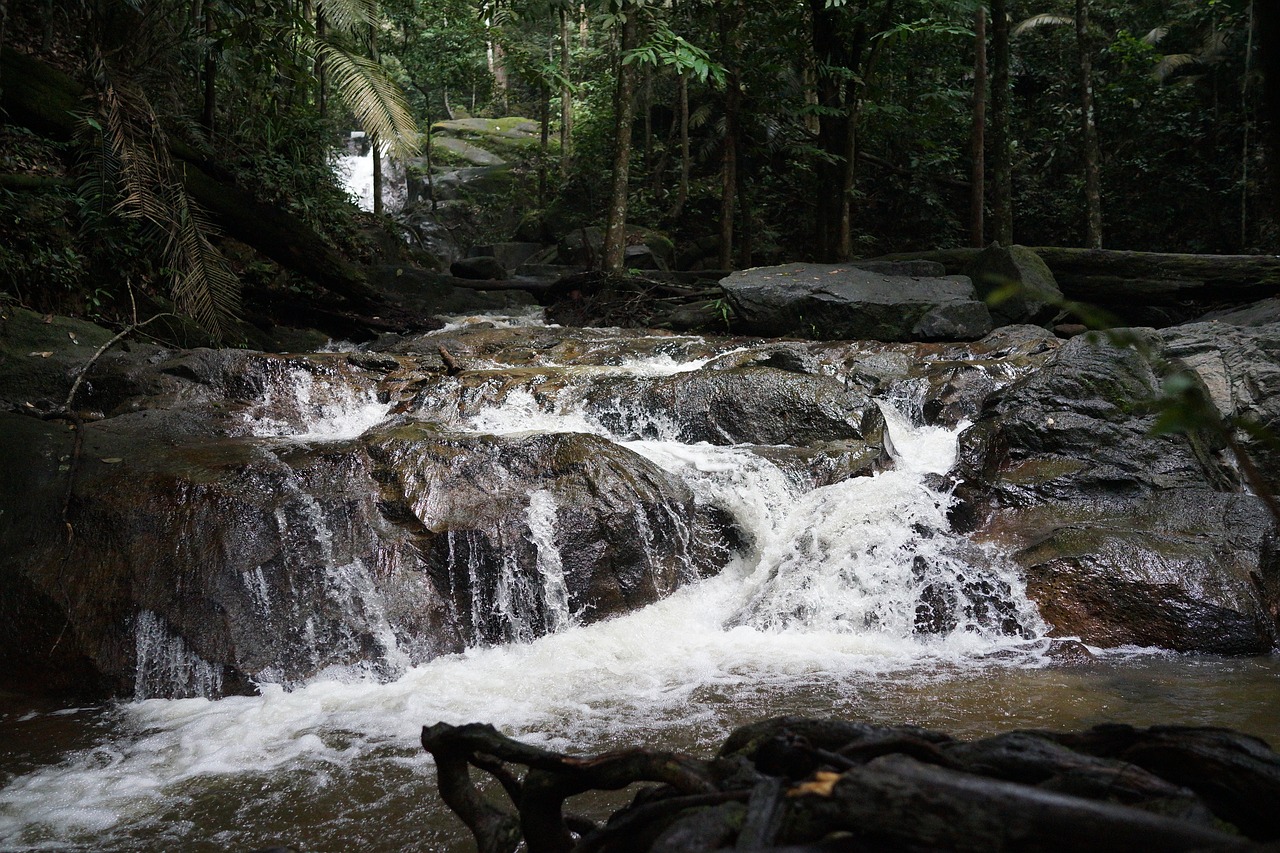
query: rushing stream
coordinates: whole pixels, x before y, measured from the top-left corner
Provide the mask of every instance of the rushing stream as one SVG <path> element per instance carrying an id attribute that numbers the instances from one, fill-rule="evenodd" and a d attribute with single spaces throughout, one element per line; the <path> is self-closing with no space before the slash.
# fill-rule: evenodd
<path id="1" fill-rule="evenodd" d="M 537 589 L 513 576 L 503 580 L 495 603 L 512 643 L 483 645 L 412 668 L 397 660 L 396 637 L 386 632 L 382 673 L 403 673 L 387 683 L 364 672 L 332 671 L 295 690 L 266 682 L 257 697 L 136 701 L 106 708 L 54 709 L 1 699 L 0 849 L 115 850 L 246 850 L 283 842 L 307 850 L 466 850 L 470 838 L 435 797 L 431 764 L 416 743 L 422 724 L 490 721 L 505 732 L 557 749 L 597 751 L 639 743 L 709 752 L 735 724 L 792 712 L 914 723 L 971 735 L 1019 727 L 1078 727 L 1106 720 L 1224 724 L 1280 740 L 1275 703 L 1280 667 L 1275 658 L 1229 660 L 1127 651 L 1068 668 L 1053 665 L 1043 625 L 1011 565 L 949 531 L 944 474 L 954 465 L 958 430 L 916 426 L 906 414 L 911 400 L 880 400 L 890 436 L 894 464 L 885 471 L 814 488 L 750 447 L 679 443 L 676 427 L 657 412 L 590 413 L 568 391 L 548 399 L 513 390 L 500 403 L 460 417 L 449 429 L 468 434 L 592 433 L 622 444 L 683 481 L 701 504 L 726 512 L 741 535 L 728 567 L 634 613 L 589 625 L 570 607 L 555 526 L 556 496 L 534 489 L 524 513 L 536 553 Z M 354 393 L 340 405 L 328 405 L 303 432 L 269 420 L 254 425 L 267 454 L 279 443 L 335 441 L 358 434 L 389 416 L 374 397 Z M 702 369 L 708 361 L 660 356 L 598 369 L 619 376 L 662 376 Z M 363 591 L 364 565 L 329 565 L 341 594 L 379 619 Z M 921 600 L 932 600 L 948 630 L 923 634 L 914 630 Z M 140 661 L 184 654 L 139 629 Z M 309 536 L 324 548 L 328 531 L 317 507 Z M 692 536 L 674 516 L 661 536 Z M 301 375 L 293 394 L 311 394 Z"/>

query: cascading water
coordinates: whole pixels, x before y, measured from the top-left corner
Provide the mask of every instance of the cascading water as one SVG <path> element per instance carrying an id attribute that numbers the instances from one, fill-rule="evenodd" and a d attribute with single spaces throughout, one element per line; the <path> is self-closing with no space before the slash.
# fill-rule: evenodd
<path id="1" fill-rule="evenodd" d="M 699 506 L 731 520 L 732 541 L 716 544 L 734 557 L 718 575 L 685 586 L 655 606 L 589 626 L 569 607 L 555 493 L 535 488 L 521 511 L 537 580 L 504 563 L 491 602 L 472 595 L 472 625 L 501 614 L 506 626 L 496 639 L 522 642 L 476 648 L 408 669 L 394 682 L 324 678 L 291 692 L 267 683 L 258 697 L 141 701 L 116 710 L 123 733 L 102 748 L 11 780 L 0 796 L 0 847 L 38 847 L 80 838 L 85 845 L 120 847 L 188 843 L 192 831 L 224 847 L 261 841 L 238 827 L 334 790 L 372 790 L 378 802 L 419 802 L 429 786 L 429 762 L 413 748 L 422 723 L 482 720 L 551 746 L 601 749 L 635 741 L 674 740 L 688 746 L 707 745 L 745 717 L 818 707 L 831 711 L 898 684 L 984 666 L 1036 666 L 1042 661 L 1044 628 L 1008 565 L 950 532 L 945 516 L 951 498 L 941 477 L 953 464 L 957 431 L 914 426 L 891 406 L 884 407 L 895 455 L 891 470 L 814 487 L 752 447 L 679 443 L 665 413 L 589 410 L 570 384 L 537 396 L 523 389 L 448 426 L 455 431 L 490 435 L 586 431 L 621 444 L 686 484 Z M 364 565 L 337 559 L 320 503 L 300 492 L 296 497 L 342 605 L 385 627 Z M 315 389 L 304 380 L 297 385 L 298 409 L 315 413 L 306 425 L 264 427 L 259 434 L 305 440 L 357 434 L 387 413 L 373 398 L 356 396 L 335 407 L 310 405 Z M 210 811 L 223 785 L 274 805 L 244 806 L 232 818 L 211 816 L 218 828 L 184 829 L 174 811 Z M 450 578 L 478 588 L 478 544 L 466 532 L 448 535 Z M 700 369 L 709 361 L 663 357 L 609 367 L 610 374 L 640 380 Z M 694 537 L 687 518 L 640 514 L 641 537 Z M 392 849 L 441 831 L 439 850 L 452 846 L 453 830 L 426 829 L 408 820 L 408 837 L 388 830 L 366 849 Z M 328 841 L 311 841 L 310 849 L 355 848 L 359 807 L 349 806 Z M 139 628 L 139 656 L 170 660 L 176 647 L 148 622 Z M 262 609 L 275 607 L 264 579 L 249 572 L 243 580 Z M 386 657 L 395 658 L 397 640 L 388 627 L 379 633 Z M 201 675 L 187 666 L 183 679 Z"/>

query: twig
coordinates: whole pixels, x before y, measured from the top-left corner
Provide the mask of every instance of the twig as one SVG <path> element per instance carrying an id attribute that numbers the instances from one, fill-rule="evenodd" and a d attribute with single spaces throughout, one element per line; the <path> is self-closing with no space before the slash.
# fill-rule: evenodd
<path id="1" fill-rule="evenodd" d="M 62 405 L 39 415 L 42 420 L 64 420 L 70 423 L 75 434 L 71 458 L 69 462 L 67 485 L 60 517 L 67 528 L 68 542 L 73 538 L 74 531 L 68 519 L 69 508 L 74 488 L 74 484 L 83 446 L 83 420 L 73 408 L 74 399 L 88 372 L 104 353 L 125 337 L 159 319 L 177 316 L 169 313 L 162 313 L 153 316 L 145 321 L 129 325 L 97 349 L 93 355 L 77 371 L 67 396 Z"/>

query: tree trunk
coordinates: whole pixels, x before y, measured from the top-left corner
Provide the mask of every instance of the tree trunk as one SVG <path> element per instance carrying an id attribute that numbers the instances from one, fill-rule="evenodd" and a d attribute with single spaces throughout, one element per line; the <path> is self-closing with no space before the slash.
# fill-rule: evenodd
<path id="1" fill-rule="evenodd" d="M 626 244 L 626 215 L 627 211 L 632 128 L 635 100 L 635 82 L 634 63 L 623 65 L 623 58 L 635 46 L 637 27 L 635 10 L 624 7 L 627 17 L 620 27 L 619 53 L 615 100 L 614 156 L 612 181 L 603 248 L 602 267 L 605 272 L 619 273 L 623 268 Z"/>
<path id="2" fill-rule="evenodd" d="M 853 56 L 848 39 L 843 37 L 838 25 L 841 8 L 828 6 L 825 0 L 809 0 L 811 39 L 817 71 L 815 83 L 820 111 L 818 118 L 818 147 L 827 155 L 817 164 L 817 225 L 819 254 L 824 260 L 833 261 L 839 259 L 845 208 L 844 190 L 849 172 L 847 158 L 850 146 L 852 110 L 841 69 L 851 69 Z"/>
<path id="3" fill-rule="evenodd" d="M 1241 155 L 1240 229 L 1239 248 L 1243 251 L 1249 242 L 1248 237 L 1250 182 L 1251 178 L 1249 166 L 1251 142 L 1250 93 L 1250 84 L 1252 76 L 1258 18 L 1256 4 L 1250 3 L 1248 11 L 1249 16 L 1243 75 L 1241 82 L 1241 112 L 1243 124 Z"/>
<path id="4" fill-rule="evenodd" d="M 1280 5 L 1272 2 L 1262 2 L 1253 6 L 1260 43 L 1257 57 L 1263 76 L 1263 86 L 1262 133 L 1265 140 L 1267 170 L 1271 191 L 1269 195 L 1271 217 L 1280 217 L 1276 202 L 1280 197 Z"/>
<path id="5" fill-rule="evenodd" d="M 317 107 L 320 117 L 325 117 L 327 110 L 327 72 L 322 59 L 317 58 L 315 69 L 317 88 Z M 327 23 L 322 10 L 316 13 L 316 33 L 318 39 L 323 40 L 327 32 Z"/>
<path id="6" fill-rule="evenodd" d="M 691 149 L 689 127 L 689 104 L 688 71 L 682 70 L 679 77 L 679 117 L 681 156 L 681 165 L 679 183 L 676 201 L 669 214 L 669 218 L 676 219 L 681 215 L 688 198 L 691 167 Z"/>
<path id="7" fill-rule="evenodd" d="M 1102 248 L 1102 232 L 1100 186 L 1100 154 L 1094 109 L 1091 36 L 1088 32 L 1088 0 L 1076 0 L 1075 26 L 1079 56 L 1079 84 L 1081 92 L 1082 136 L 1084 153 L 1086 220 L 1086 247 L 1096 249 Z"/>
<path id="8" fill-rule="evenodd" d="M 545 206 L 547 197 L 549 148 L 550 114 L 551 108 L 551 90 L 549 84 L 543 82 L 540 86 L 540 120 L 539 155 L 537 169 L 538 191 L 538 204 L 540 208 Z"/>
<path id="9" fill-rule="evenodd" d="M 3 55 L 5 43 L 5 36 L 8 14 L 8 0 L 0 0 L 0 56 Z M 0 97 L 3 97 L 3 76 L 0 74 Z"/>
<path id="10" fill-rule="evenodd" d="M 1092 303 L 1151 305 L 1174 305 L 1186 301 L 1239 304 L 1274 295 L 1280 290 L 1280 257 L 1264 255 L 1209 255 L 1124 251 L 1067 247 L 1029 247 L 1043 260 L 1053 274 L 1065 298 Z M 885 255 L 884 260 L 924 259 L 942 263 L 947 274 L 963 274 L 981 250 L 974 248 Z"/>
<path id="11" fill-rule="evenodd" d="M 1009 21 L 1006 0 L 993 0 L 990 4 L 992 41 L 991 60 L 991 144 L 993 195 L 991 208 L 993 236 L 996 241 L 1005 246 L 1013 244 L 1012 155 L 1010 79 L 1010 42 Z"/>
<path id="12" fill-rule="evenodd" d="M 740 109 L 742 92 L 738 72 L 738 58 L 736 32 L 740 22 L 739 5 L 735 0 L 724 0 L 719 11 L 719 25 L 721 41 L 721 50 L 727 69 L 724 106 L 725 112 L 725 129 L 722 144 L 722 190 L 721 195 L 719 269 L 733 269 L 735 197 L 738 182 L 738 161 Z"/>
<path id="13" fill-rule="evenodd" d="M 562 7 L 559 13 L 560 20 L 559 67 L 561 78 L 560 101 L 560 172 L 562 179 L 568 176 L 570 164 L 570 147 L 572 135 L 573 112 L 572 107 L 572 90 L 570 82 L 571 64 L 569 19 L 567 9 Z"/>
<path id="14" fill-rule="evenodd" d="M 204 90 L 201 123 L 209 139 L 213 139 L 215 128 L 216 104 L 216 65 L 211 44 L 207 44 L 205 48 L 204 69 Z M 212 11 L 206 2 L 204 8 L 204 30 L 206 39 L 212 39 L 215 28 Z"/>
<path id="15" fill-rule="evenodd" d="M 985 167 L 985 131 L 987 94 L 986 15 L 985 8 L 979 6 L 975 19 L 975 45 L 973 111 L 971 139 L 970 233 L 970 245 L 977 247 L 984 247 Z"/>
<path id="16" fill-rule="evenodd" d="M 380 140 L 376 134 L 369 133 L 372 147 L 371 156 L 373 157 L 372 170 L 373 213 L 377 216 L 381 216 L 384 212 L 383 201 L 383 178 Z M 375 64 L 380 62 L 376 28 L 372 23 L 369 27 L 369 46 L 370 58 Z"/>

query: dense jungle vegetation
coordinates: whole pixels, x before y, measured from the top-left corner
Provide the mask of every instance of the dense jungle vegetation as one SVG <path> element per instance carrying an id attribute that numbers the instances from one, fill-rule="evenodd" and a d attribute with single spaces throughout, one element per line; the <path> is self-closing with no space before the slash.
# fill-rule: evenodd
<path id="1" fill-rule="evenodd" d="M 399 160 L 429 155 L 432 123 L 451 118 L 524 116 L 540 124 L 541 143 L 522 152 L 516 180 L 497 205 L 520 212 L 522 233 L 551 241 L 580 226 L 610 223 L 599 264 L 621 267 L 624 220 L 662 230 L 680 247 L 701 246 L 723 269 L 798 259 L 834 260 L 896 251 L 1004 242 L 1204 253 L 1269 253 L 1280 243 L 1268 171 L 1265 86 L 1271 8 L 1241 1 L 969 0 L 795 0 L 766 3 L 712 0 L 0 0 L 0 74 L 5 122 L 0 132 L 0 290 L 31 308 L 121 319 L 172 304 L 215 332 L 252 291 L 289 293 L 304 301 L 327 289 L 359 304 L 368 297 L 357 266 L 379 250 L 369 228 L 394 229 L 392 212 L 361 216 L 334 180 L 332 157 L 351 129 L 363 128 Z M 287 211 L 273 237 L 243 223 L 263 220 L 266 209 Z M 323 248 L 297 249 L 295 219 Z"/>

